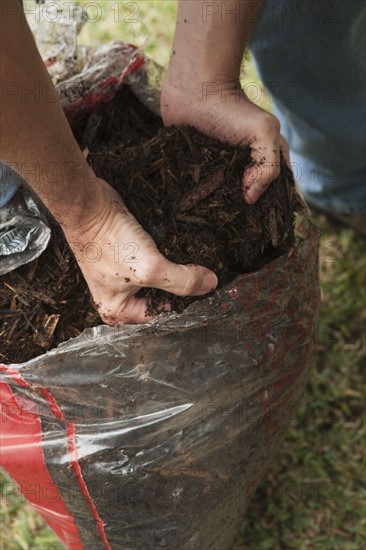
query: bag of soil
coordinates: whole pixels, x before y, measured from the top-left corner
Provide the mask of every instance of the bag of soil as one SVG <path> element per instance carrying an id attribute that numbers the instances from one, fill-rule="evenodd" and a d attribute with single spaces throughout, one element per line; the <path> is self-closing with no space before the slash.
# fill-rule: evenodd
<path id="1" fill-rule="evenodd" d="M 43 310 L 42 292 L 19 290 L 16 295 L 24 308 L 16 326 L 12 320 L 18 310 L 13 300 L 2 317 L 5 356 L 11 360 L 0 366 L 1 412 L 1 465 L 69 549 L 126 549 L 228 550 L 252 494 L 271 461 L 304 391 L 316 334 L 319 303 L 318 260 L 319 231 L 299 212 L 295 239 L 282 242 L 286 251 L 251 273 L 237 275 L 209 296 L 189 304 L 182 312 L 164 313 L 146 325 L 97 326 L 97 315 L 79 302 L 80 327 L 91 327 L 81 332 L 69 317 L 64 325 L 56 307 L 49 288 L 45 289 L 50 310 Z M 89 59 L 89 71 L 84 71 L 82 91 L 65 82 L 65 109 L 81 146 L 90 148 L 107 130 L 97 118 L 81 116 L 97 104 L 112 100 L 129 72 L 135 89 L 141 81 L 140 97 L 147 87 L 148 75 L 141 70 L 145 59 L 133 49 L 117 71 L 114 61 L 124 57 L 109 55 L 105 45 L 96 57 L 97 71 Z M 13 324 L 10 333 L 13 338 L 22 322 L 30 334 L 36 328 L 35 346 L 29 351 L 20 337 L 21 352 L 9 351 L 9 318 Z M 8 274 L 15 279 L 5 281 L 7 290 L 37 277 L 37 265 L 31 271 Z M 72 258 L 54 238 L 51 248 L 59 259 L 61 277 Z M 196 198 L 186 194 L 181 213 L 197 224 L 198 212 L 186 212 Z M 74 297 L 85 296 L 85 304 L 91 302 L 80 276 L 75 274 Z M 71 299 L 64 290 L 57 296 L 61 305 Z M 128 109 L 128 116 L 136 121 L 136 111 Z M 95 90 L 95 75 L 99 75 L 103 74 Z M 283 166 L 282 179 L 291 178 Z M 269 231 L 274 249 L 279 244 Z M 57 287 L 57 273 L 49 285 Z M 127 52 L 129 47 L 120 43 L 120 51 Z M 118 43 L 111 44 L 111 52 L 118 50 Z M 145 139 L 153 138 L 147 126 Z M 74 339 L 55 345 L 79 333 Z M 111 129 L 113 115 L 106 126 Z M 149 154 L 155 149 L 150 141 Z M 127 141 L 125 151 L 132 145 Z"/>

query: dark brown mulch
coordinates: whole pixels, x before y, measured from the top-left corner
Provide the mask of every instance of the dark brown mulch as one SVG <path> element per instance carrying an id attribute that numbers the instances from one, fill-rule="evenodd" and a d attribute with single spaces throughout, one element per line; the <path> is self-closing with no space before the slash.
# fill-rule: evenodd
<path id="1" fill-rule="evenodd" d="M 89 148 L 88 160 L 99 176 L 104 178 L 119 191 L 127 206 L 141 224 L 153 237 L 161 252 L 172 261 L 182 263 L 196 263 L 211 268 L 218 275 L 220 287 L 240 274 L 256 270 L 272 259 L 286 252 L 294 244 L 293 211 L 299 206 L 292 175 L 283 162 L 281 174 L 255 206 L 248 206 L 242 199 L 241 180 L 244 168 L 250 163 L 250 151 L 229 146 L 203 136 L 192 128 L 174 126 L 163 130 L 160 119 L 145 108 L 125 87 L 111 103 L 102 105 L 91 116 L 84 115 L 72 123 L 73 130 L 82 149 Z M 68 246 L 59 230 L 55 228 L 49 247 L 39 259 L 3 277 L 0 286 L 0 336 L 2 341 L 0 359 L 6 362 L 18 362 L 30 359 L 100 322 L 83 278 Z M 143 289 L 138 293 L 149 296 L 152 310 L 162 297 L 172 303 L 175 310 L 180 311 L 197 298 L 181 298 L 153 289 Z"/>

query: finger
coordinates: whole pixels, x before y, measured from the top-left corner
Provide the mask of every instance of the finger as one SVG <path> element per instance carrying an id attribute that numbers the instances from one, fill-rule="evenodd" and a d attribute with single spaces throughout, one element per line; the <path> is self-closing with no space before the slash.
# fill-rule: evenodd
<path id="1" fill-rule="evenodd" d="M 141 276 L 140 281 L 141 286 L 146 286 L 160 289 L 179 296 L 195 296 L 203 295 L 215 289 L 218 283 L 218 279 L 214 273 L 208 269 L 204 267 L 196 265 L 187 265 L 175 264 L 159 254 L 155 259 L 156 265 L 147 270 L 145 267 L 145 273 Z"/>
<path id="2" fill-rule="evenodd" d="M 124 323 L 146 323 L 158 315 L 163 312 L 171 312 L 172 308 L 170 303 L 165 300 L 160 301 L 156 307 L 152 307 L 149 298 L 138 298 L 134 295 L 130 295 L 121 300 L 121 296 L 120 294 L 107 305 L 97 307 L 98 313 L 103 321 L 109 325 L 114 325 L 121 322 Z"/>
<path id="3" fill-rule="evenodd" d="M 200 296 L 212 291 L 217 287 L 218 281 L 217 276 L 210 270 L 201 266 L 195 265 L 187 265 L 175 264 L 166 260 L 165 261 L 167 275 L 156 287 L 179 296 Z"/>
<path id="4" fill-rule="evenodd" d="M 289 146 L 285 138 L 281 135 L 280 136 L 280 149 L 285 159 L 286 163 L 289 168 L 291 168 L 290 157 L 290 151 Z"/>
<path id="5" fill-rule="evenodd" d="M 273 180 L 277 178 L 280 172 L 280 126 L 278 120 L 271 115 L 269 115 L 257 130 L 255 138 L 250 142 L 251 156 L 253 160 L 253 164 L 246 169 L 243 176 L 244 198 L 247 203 L 254 204 L 268 187 Z"/>
<path id="6" fill-rule="evenodd" d="M 120 296 L 117 296 L 116 299 L 98 308 L 98 312 L 103 322 L 109 325 L 114 325 L 118 323 L 146 323 L 153 319 L 153 316 L 150 311 L 149 304 L 149 300 L 146 298 L 137 298 L 134 296 L 130 296 L 126 298 L 121 302 Z"/>

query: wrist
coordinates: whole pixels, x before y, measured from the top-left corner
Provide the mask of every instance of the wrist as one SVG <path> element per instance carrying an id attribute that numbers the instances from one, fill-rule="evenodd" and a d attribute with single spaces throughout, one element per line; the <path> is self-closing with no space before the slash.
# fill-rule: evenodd
<path id="1" fill-rule="evenodd" d="M 208 76 L 197 82 L 193 82 L 192 79 L 185 80 L 168 73 L 165 80 L 161 94 L 161 114 L 165 125 L 178 124 L 185 124 L 196 126 L 196 119 L 201 117 L 203 113 L 207 119 L 207 108 L 212 108 L 213 105 L 218 105 L 223 107 L 232 103 L 232 100 L 237 103 L 241 102 L 246 99 L 241 86 L 239 79 L 234 79 L 228 80 L 216 77 Z"/>
<path id="2" fill-rule="evenodd" d="M 244 51 L 261 4 L 261 0 L 243 0 L 226 2 L 222 0 L 214 3 L 209 3 L 202 0 L 188 1 L 181 0 L 178 5 L 177 23 L 173 50 L 169 70 L 169 79 L 175 85 L 190 89 L 199 87 L 204 82 L 229 82 L 238 80 Z"/>
<path id="3" fill-rule="evenodd" d="M 61 226 L 66 236 L 71 235 L 81 235 L 87 232 L 89 227 L 91 227 L 100 216 L 104 199 L 103 189 L 100 181 L 88 166 L 82 176 L 73 178 L 72 192 L 66 198 L 66 195 L 56 203 L 52 201 L 45 201 L 47 206 L 52 214 Z"/>
<path id="4" fill-rule="evenodd" d="M 185 92 L 192 96 L 201 96 L 203 88 L 207 85 L 218 85 L 224 82 L 226 86 L 237 87 L 240 80 L 240 69 L 234 70 L 227 66 L 221 67 L 217 64 L 210 66 L 197 60 L 193 61 L 189 60 L 184 56 L 177 58 L 174 56 L 169 65 L 164 82 L 164 88 L 177 89 Z"/>

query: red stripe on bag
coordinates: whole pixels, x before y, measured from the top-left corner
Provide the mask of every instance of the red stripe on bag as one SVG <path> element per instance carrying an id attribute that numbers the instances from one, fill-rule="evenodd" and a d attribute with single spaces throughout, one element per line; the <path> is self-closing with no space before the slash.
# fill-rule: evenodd
<path id="1" fill-rule="evenodd" d="M 104 528 L 104 524 L 99 515 L 82 475 L 81 469 L 78 460 L 75 438 L 75 424 L 67 421 L 64 416 L 61 409 L 52 395 L 46 388 L 38 386 L 37 390 L 41 391 L 45 397 L 50 410 L 55 417 L 67 424 L 68 449 L 70 457 L 70 461 L 82 494 L 87 502 L 93 517 L 96 522 L 99 533 L 106 550 L 112 550 L 107 539 Z M 0 370 L 5 372 L 18 384 L 23 387 L 32 387 L 21 376 L 17 370 L 0 364 Z M 43 467 L 56 490 L 57 490 L 46 468 L 43 458 L 42 450 L 40 449 L 42 456 Z M 37 415 L 40 437 L 40 446 L 42 442 L 41 425 L 39 415 Z M 68 546 L 71 550 L 78 550 L 83 548 L 82 544 L 80 547 Z M 17 478 L 4 466 L 12 477 L 18 482 Z M 50 527 L 60 536 L 47 519 L 45 518 Z M 69 515 L 68 517 L 75 526 L 73 517 Z M 1 444 L 3 444 L 2 432 L 0 435 Z M 3 384 L 11 391 L 7 384 Z M 45 517 L 40 509 L 39 512 Z M 62 504 L 66 507 L 61 498 Z M 3 402 L 2 395 L 0 401 Z M 0 465 L 1 463 L 2 457 L 0 457 Z M 13 395 L 14 402 L 16 401 Z M 32 500 L 28 499 L 33 504 Z M 65 543 L 64 539 L 60 537 Z"/>
<path id="2" fill-rule="evenodd" d="M 107 539 L 104 528 L 104 524 L 100 517 L 92 499 L 82 475 L 81 469 L 78 460 L 76 448 L 75 437 L 75 426 L 71 421 L 68 425 L 68 449 L 71 457 L 73 457 L 71 460 L 72 466 L 76 477 L 77 477 L 80 488 L 82 493 L 84 497 L 87 501 L 91 511 L 94 518 L 97 523 L 97 527 L 100 534 L 102 540 L 107 550 L 111 550 L 110 546 Z"/>
<path id="3" fill-rule="evenodd" d="M 66 546 L 70 550 L 82 550 L 83 548 L 73 516 L 69 512 L 46 467 L 42 450 L 42 434 L 40 417 L 37 412 L 27 410 L 20 406 L 8 384 L 0 381 L 0 402 L 1 406 L 0 435 L 1 450 L 0 455 L 0 464 L 16 482 L 22 493 Z M 10 496 L 13 492 L 13 484 L 4 487 L 2 497 Z M 0 370 L 5 370 L 1 364 Z M 17 380 L 20 385 L 26 385 Z"/>
<path id="4" fill-rule="evenodd" d="M 79 110 L 86 107 L 90 110 L 94 109 L 99 104 L 111 101 L 116 94 L 118 86 L 122 84 L 126 76 L 134 72 L 135 72 L 145 64 L 145 59 L 140 56 L 130 61 L 123 71 L 118 77 L 114 76 L 108 77 L 100 86 L 101 90 L 111 88 L 111 90 L 102 93 L 100 92 L 91 92 L 83 96 L 71 106 L 65 109 L 65 114 L 70 121 Z"/>
<path id="5" fill-rule="evenodd" d="M 88 504 L 94 519 L 96 521 L 98 530 L 102 540 L 107 550 L 111 550 L 104 530 L 104 524 L 100 517 L 89 492 L 86 484 L 83 478 L 80 466 L 78 460 L 75 438 L 76 432 L 74 423 L 67 421 L 63 414 L 61 409 L 52 395 L 45 387 L 39 387 L 45 397 L 51 411 L 55 417 L 67 423 L 68 443 L 68 449 L 70 457 L 70 461 L 81 491 Z"/>

